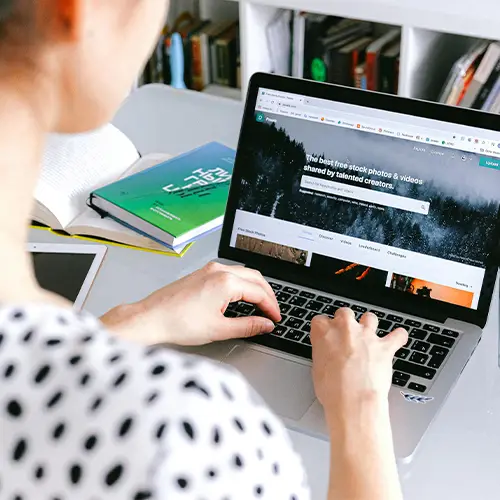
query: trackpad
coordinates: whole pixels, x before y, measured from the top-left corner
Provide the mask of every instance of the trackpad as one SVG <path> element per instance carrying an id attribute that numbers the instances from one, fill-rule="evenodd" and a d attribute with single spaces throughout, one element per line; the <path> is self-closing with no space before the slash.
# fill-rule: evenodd
<path id="1" fill-rule="evenodd" d="M 269 354 L 254 349 L 250 346 L 237 346 L 223 361 L 229 363 L 242 373 L 258 393 L 262 396 L 265 401 L 277 414 L 297 421 L 301 419 L 308 409 L 316 399 L 313 387 L 310 367 L 306 366 Z"/>

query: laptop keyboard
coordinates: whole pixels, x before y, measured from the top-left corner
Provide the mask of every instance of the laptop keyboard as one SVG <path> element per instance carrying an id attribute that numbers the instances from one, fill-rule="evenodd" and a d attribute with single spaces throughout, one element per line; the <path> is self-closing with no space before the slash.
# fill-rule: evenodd
<path id="1" fill-rule="evenodd" d="M 398 327 L 404 327 L 409 333 L 409 339 L 406 345 L 396 353 L 393 363 L 393 385 L 420 393 L 427 392 L 453 349 L 461 334 L 457 331 L 444 328 L 440 324 L 427 323 L 422 320 L 367 307 L 356 303 L 282 284 L 273 281 L 269 282 L 275 293 L 280 306 L 282 320 L 270 335 L 256 336 L 252 341 L 311 359 L 311 345 L 310 334 L 311 321 L 317 314 L 333 316 L 340 307 L 348 307 L 354 311 L 358 320 L 365 312 L 370 311 L 379 318 L 377 334 L 381 339 Z M 254 305 L 243 302 L 229 304 L 225 316 L 234 317 L 262 314 Z"/>

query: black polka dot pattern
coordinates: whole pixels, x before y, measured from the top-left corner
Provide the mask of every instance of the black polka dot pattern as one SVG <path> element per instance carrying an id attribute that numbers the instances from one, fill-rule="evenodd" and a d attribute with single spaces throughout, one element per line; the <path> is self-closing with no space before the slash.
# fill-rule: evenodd
<path id="1" fill-rule="evenodd" d="M 126 498 L 144 500 L 156 498 L 208 500 L 234 500 L 240 498 L 271 500 L 311 500 L 301 462 L 293 452 L 283 426 L 261 401 L 257 403 L 251 388 L 238 374 L 198 357 L 184 355 L 167 349 L 160 345 L 149 348 L 127 343 L 105 332 L 100 323 L 85 313 L 75 313 L 52 306 L 4 307 L 0 306 L 0 442 L 7 444 L 0 449 L 0 497 L 9 490 L 7 500 L 25 500 L 36 497 L 51 500 L 65 500 L 85 496 L 89 491 L 95 499 Z M 13 484 L 12 478 L 23 477 L 24 481 Z"/>

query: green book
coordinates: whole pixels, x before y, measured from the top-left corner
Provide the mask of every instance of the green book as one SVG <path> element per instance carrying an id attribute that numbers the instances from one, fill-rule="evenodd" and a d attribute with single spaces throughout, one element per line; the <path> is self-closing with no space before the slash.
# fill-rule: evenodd
<path id="1" fill-rule="evenodd" d="M 219 143 L 211 142 L 201 147 L 136 174 L 91 192 L 89 205 L 103 216 L 109 216 L 124 225 L 169 247 L 174 248 L 192 241 L 222 225 L 235 158 L 235 151 Z"/>

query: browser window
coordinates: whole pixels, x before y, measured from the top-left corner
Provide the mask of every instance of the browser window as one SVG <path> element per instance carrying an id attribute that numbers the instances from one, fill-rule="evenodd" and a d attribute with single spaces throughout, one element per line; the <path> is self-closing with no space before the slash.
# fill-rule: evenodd
<path id="1" fill-rule="evenodd" d="M 467 127 L 431 120 L 264 89 L 260 89 L 251 130 L 240 151 L 246 161 L 231 240 L 231 246 L 317 269 L 332 279 L 357 281 L 376 287 L 389 287 L 399 291 L 476 309 L 485 274 L 488 246 L 497 222 L 500 198 L 500 144 L 495 143 L 495 134 Z"/>

